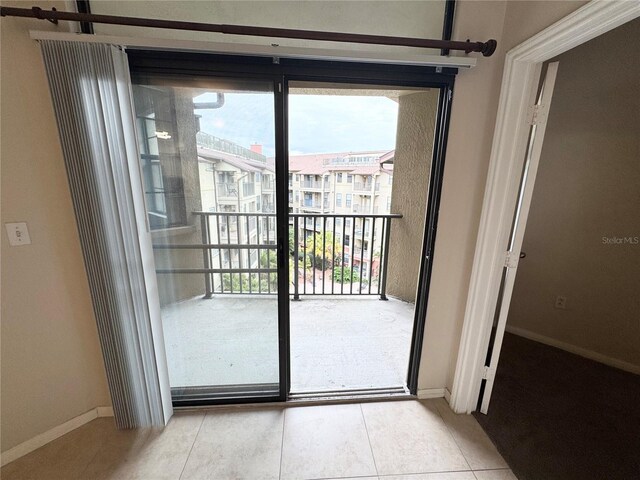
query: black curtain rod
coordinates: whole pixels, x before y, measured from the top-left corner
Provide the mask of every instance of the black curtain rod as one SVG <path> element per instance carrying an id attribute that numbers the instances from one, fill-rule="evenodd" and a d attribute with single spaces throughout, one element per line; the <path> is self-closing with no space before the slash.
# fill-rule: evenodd
<path id="1" fill-rule="evenodd" d="M 57 24 L 59 20 L 122 25 L 142 27 L 209 32 L 237 35 L 271 37 L 324 41 L 401 46 L 424 48 L 456 50 L 468 53 L 473 52 L 479 52 L 486 57 L 491 56 L 495 51 L 497 43 L 493 38 L 485 42 L 458 41 L 427 39 L 346 33 L 276 28 L 235 25 L 215 24 L 156 19 L 58 11 L 54 8 L 48 11 L 35 6 L 31 8 L 0 7 L 0 15 L 33 18 L 50 21 Z"/>

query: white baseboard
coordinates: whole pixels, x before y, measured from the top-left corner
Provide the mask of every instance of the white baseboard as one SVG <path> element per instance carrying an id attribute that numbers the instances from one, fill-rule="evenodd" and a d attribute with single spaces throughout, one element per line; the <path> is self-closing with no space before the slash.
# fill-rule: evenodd
<path id="1" fill-rule="evenodd" d="M 112 417 L 114 416 L 113 407 L 111 406 L 101 406 L 103 407 L 98 407 L 96 408 L 97 416 L 100 417 Z"/>
<path id="2" fill-rule="evenodd" d="M 450 404 L 451 402 L 451 393 L 449 389 L 447 388 L 445 388 L 444 391 L 444 397 L 447 403 Z"/>
<path id="3" fill-rule="evenodd" d="M 3 466 L 29 453 L 64 435 L 99 417 L 104 417 L 113 416 L 113 408 L 109 406 L 107 407 L 98 407 L 91 410 L 69 420 L 10 449 L 0 454 L 1 459 L 0 465 Z"/>
<path id="4" fill-rule="evenodd" d="M 442 388 L 438 389 L 419 389 L 417 392 L 417 399 L 426 399 L 441 398 L 445 397 L 445 393 L 446 389 Z"/>
<path id="5" fill-rule="evenodd" d="M 635 374 L 640 375 L 640 366 L 618 359 L 614 358 L 577 346 L 521 328 L 507 325 L 505 330 L 510 333 L 572 353 L 607 365 L 616 368 Z"/>

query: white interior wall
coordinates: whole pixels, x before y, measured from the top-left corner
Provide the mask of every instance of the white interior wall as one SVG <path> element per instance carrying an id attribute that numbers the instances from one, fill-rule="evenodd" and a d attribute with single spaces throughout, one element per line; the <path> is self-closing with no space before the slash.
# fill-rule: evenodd
<path id="1" fill-rule="evenodd" d="M 442 34 L 445 4 L 444 0 L 411 2 L 383 1 L 338 1 L 334 0 L 280 1 L 245 1 L 219 0 L 143 1 L 91 0 L 92 13 L 156 18 L 225 24 L 341 32 L 425 38 L 441 38 Z M 200 32 L 165 30 L 109 25 L 95 25 L 95 33 L 190 40 L 196 39 L 223 42 L 239 42 L 266 45 L 276 44 L 284 46 L 309 47 L 322 45 L 331 48 L 345 48 L 345 44 L 333 42 L 319 42 L 278 38 L 249 37 Z M 351 50 L 381 52 L 420 51 L 413 48 L 356 44 L 347 46 Z M 428 53 L 439 53 L 432 50 L 422 51 Z"/>
<path id="2" fill-rule="evenodd" d="M 34 20 L 3 18 L 1 24 L 1 223 L 23 221 L 28 223 L 32 244 L 10 248 L 4 226 L 1 233 L 2 276 L 1 331 L 1 448 L 3 452 L 96 407 L 110 404 L 91 300 L 51 100 L 38 45 L 29 38 L 28 30 L 34 27 Z M 54 6 L 63 11 L 65 2 L 37 2 L 44 8 Z M 62 29 L 47 22 L 37 24 L 39 28 Z M 24 2 L 3 2 L 2 5 L 25 6 Z"/>

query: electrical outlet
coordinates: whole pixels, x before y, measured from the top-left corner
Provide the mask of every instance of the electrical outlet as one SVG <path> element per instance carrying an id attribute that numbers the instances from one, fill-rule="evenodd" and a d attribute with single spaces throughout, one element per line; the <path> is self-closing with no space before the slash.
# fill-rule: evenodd
<path id="1" fill-rule="evenodd" d="M 566 305 L 567 299 L 565 296 L 557 296 L 556 298 L 554 307 L 557 309 L 566 309 Z"/>
<path id="2" fill-rule="evenodd" d="M 8 235 L 10 246 L 16 246 L 27 245 L 31 244 L 30 236 L 28 230 L 26 222 L 20 222 L 18 223 L 5 223 L 5 227 Z"/>

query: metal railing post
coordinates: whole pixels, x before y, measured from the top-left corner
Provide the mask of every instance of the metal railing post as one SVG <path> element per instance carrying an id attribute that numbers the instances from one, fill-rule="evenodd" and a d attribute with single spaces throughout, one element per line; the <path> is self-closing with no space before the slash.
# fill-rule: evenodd
<path id="1" fill-rule="evenodd" d="M 294 295 L 293 300 L 300 300 L 299 293 L 299 235 L 298 231 L 299 225 L 299 218 L 296 216 L 293 217 L 294 221 Z"/>
<path id="2" fill-rule="evenodd" d="M 210 240 L 208 218 L 206 215 L 200 215 L 201 220 L 202 240 L 203 246 L 209 245 L 211 243 Z M 208 299 L 212 298 L 212 282 L 211 273 L 208 271 L 204 273 L 205 283 L 205 294 L 204 298 Z M 211 258 L 210 253 L 211 253 L 209 248 L 203 248 L 203 258 L 204 268 L 207 270 L 211 270 Z"/>
<path id="3" fill-rule="evenodd" d="M 391 218 L 384 218 L 383 226 L 384 234 L 384 246 L 383 255 L 381 261 L 382 270 L 381 285 L 381 289 L 380 300 L 388 300 L 386 293 L 387 270 L 388 260 L 389 244 L 391 225 Z"/>

